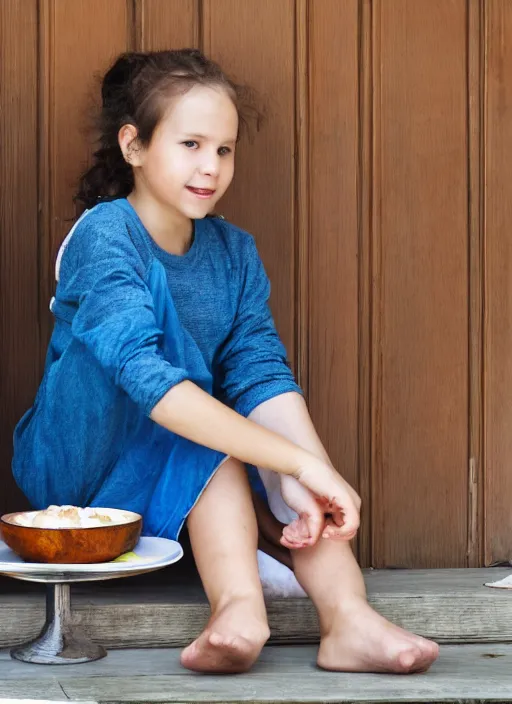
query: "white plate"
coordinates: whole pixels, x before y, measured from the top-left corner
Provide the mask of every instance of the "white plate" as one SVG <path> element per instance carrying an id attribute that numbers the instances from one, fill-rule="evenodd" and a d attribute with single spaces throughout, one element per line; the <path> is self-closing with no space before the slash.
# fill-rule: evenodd
<path id="1" fill-rule="evenodd" d="M 88 581 L 98 579 L 105 579 L 133 575 L 158 569 L 177 562 L 183 555 L 183 550 L 179 542 L 157 537 L 141 537 L 133 551 L 143 560 L 132 562 L 114 562 L 83 564 L 63 564 L 26 562 L 9 548 L 4 542 L 0 539 L 0 572 L 9 576 L 32 581 L 50 582 L 71 581 Z"/>

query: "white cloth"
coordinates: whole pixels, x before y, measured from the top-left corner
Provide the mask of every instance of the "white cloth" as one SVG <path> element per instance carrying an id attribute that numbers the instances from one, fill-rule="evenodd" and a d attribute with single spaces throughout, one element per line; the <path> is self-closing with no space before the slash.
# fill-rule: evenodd
<path id="1" fill-rule="evenodd" d="M 298 582 L 293 571 L 272 557 L 263 552 L 258 550 L 257 556 L 260 579 L 262 584 L 264 595 L 273 598 L 300 597 L 306 597 L 307 595 Z"/>
<path id="2" fill-rule="evenodd" d="M 492 582 L 485 583 L 485 586 L 489 587 L 507 589 L 512 589 L 512 574 L 500 580 Z"/>

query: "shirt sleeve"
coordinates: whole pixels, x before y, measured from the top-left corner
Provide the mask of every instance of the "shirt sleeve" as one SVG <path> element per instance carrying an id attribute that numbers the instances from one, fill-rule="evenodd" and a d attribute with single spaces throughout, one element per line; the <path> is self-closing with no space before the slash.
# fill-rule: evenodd
<path id="1" fill-rule="evenodd" d="M 186 370 L 172 366 L 163 356 L 163 331 L 157 326 L 152 295 L 145 281 L 146 266 L 127 233 L 97 232 L 97 226 L 90 227 L 87 217 L 82 233 L 75 234 L 62 261 L 62 279 L 67 271 L 67 282 L 62 285 L 63 295 L 70 297 L 77 307 L 71 326 L 73 336 L 83 344 L 99 362 L 113 382 L 120 387 L 149 415 L 156 404 L 171 387 L 190 377 Z"/>
<path id="2" fill-rule="evenodd" d="M 224 401 L 242 415 L 247 416 L 260 404 L 274 397 L 290 391 L 303 393 L 295 380 L 287 359 L 286 350 L 277 333 L 269 306 L 270 284 L 255 244 L 251 236 L 246 252 L 238 309 L 232 329 L 219 354 L 220 393 Z"/>

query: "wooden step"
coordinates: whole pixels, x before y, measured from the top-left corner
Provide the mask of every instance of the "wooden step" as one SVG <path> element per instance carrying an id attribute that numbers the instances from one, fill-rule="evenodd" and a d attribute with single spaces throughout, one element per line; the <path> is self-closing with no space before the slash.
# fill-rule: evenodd
<path id="1" fill-rule="evenodd" d="M 43 699 L 55 702 L 95 702 L 99 704 L 143 703 L 152 704 L 203 702 L 210 704 L 222 702 L 232 704 L 303 704 L 322 703 L 383 704 L 387 702 L 430 703 L 512 702 L 512 645 L 448 645 L 441 648 L 440 658 L 426 674 L 408 676 L 334 673 L 324 672 L 315 667 L 315 646 L 266 647 L 251 673 L 234 676 L 213 676 L 192 674 L 179 666 L 179 649 L 166 649 L 111 651 L 105 659 L 90 664 L 69 666 L 40 666 L 11 661 L 6 652 L 0 652 L 0 703 L 3 697 L 16 700 Z"/>
<path id="2" fill-rule="evenodd" d="M 402 570 L 364 571 L 370 602 L 379 612 L 398 625 L 442 643 L 465 643 L 512 642 L 512 591 L 484 587 L 483 583 L 497 580 L 511 573 L 508 568 L 437 570 Z M 208 618 L 208 607 L 201 588 L 192 584 L 172 584 L 173 573 L 171 568 L 166 574 L 85 584 L 75 587 L 72 592 L 73 611 L 77 619 L 94 639 L 109 648 L 133 648 L 183 646 L 197 636 Z M 3 582 L 4 593 L 0 595 L 0 647 L 9 647 L 38 635 L 44 621 L 44 589 L 40 586 L 9 580 Z M 308 599 L 282 599 L 269 602 L 268 609 L 273 644 L 314 643 L 318 638 L 318 626 L 315 611 Z"/>

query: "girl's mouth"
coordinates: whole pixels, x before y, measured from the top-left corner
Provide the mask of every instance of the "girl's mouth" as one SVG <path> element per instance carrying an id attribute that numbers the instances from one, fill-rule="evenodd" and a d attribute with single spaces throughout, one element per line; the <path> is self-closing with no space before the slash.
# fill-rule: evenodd
<path id="1" fill-rule="evenodd" d="M 196 188 L 190 186 L 186 186 L 187 190 L 188 190 L 195 195 L 200 198 L 205 199 L 211 198 L 216 191 L 212 189 Z"/>

